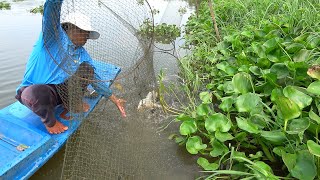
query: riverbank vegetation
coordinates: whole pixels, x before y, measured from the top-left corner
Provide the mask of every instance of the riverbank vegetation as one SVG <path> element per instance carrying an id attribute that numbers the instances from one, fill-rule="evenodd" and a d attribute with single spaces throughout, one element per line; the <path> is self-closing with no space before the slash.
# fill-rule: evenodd
<path id="1" fill-rule="evenodd" d="M 153 38 L 154 42 L 166 44 L 170 44 L 174 42 L 177 37 L 180 37 L 181 33 L 181 29 L 175 25 L 174 25 L 163 23 L 158 24 L 154 25 L 152 21 L 150 19 L 146 19 L 140 27 L 138 32 L 137 34 L 142 37 L 148 39 L 149 39 Z"/>
<path id="2" fill-rule="evenodd" d="M 0 10 L 10 10 L 11 8 L 11 7 L 10 3 L 9 3 L 5 1 L 1 1 L 0 4 Z"/>
<path id="3" fill-rule="evenodd" d="M 217 35 L 208 1 L 200 1 L 198 12 L 190 17 L 185 29 L 186 48 L 190 49 L 190 54 L 180 60 L 180 75 L 183 89 L 189 100 L 189 104 L 180 111 L 176 119 L 180 125 L 179 132 L 171 136 L 178 144 L 184 146 L 189 153 L 198 157 L 197 163 L 204 169 L 204 178 L 223 179 L 315 179 L 320 178 L 320 148 L 318 135 L 320 128 L 320 80 L 311 75 L 318 70 L 310 66 L 320 63 L 320 0 L 266 0 L 262 1 L 254 0 L 214 0 L 213 5 L 214 13 L 221 39 Z M 169 87 L 164 87 L 160 80 L 160 93 L 164 94 Z"/>
<path id="4" fill-rule="evenodd" d="M 37 14 L 38 13 L 43 14 L 44 9 L 44 5 L 41 5 L 39 6 L 29 10 L 30 13 Z"/>
<path id="5" fill-rule="evenodd" d="M 44 6 L 42 5 L 39 6 L 34 8 L 33 8 L 28 11 L 31 13 L 36 14 L 38 13 L 43 14 L 43 10 Z M 10 10 L 11 8 L 11 4 L 5 1 L 1 1 L 0 4 L 0 10 Z M 25 1 L 23 0 L 13 0 L 13 2 L 16 2 L 14 3 Z"/>

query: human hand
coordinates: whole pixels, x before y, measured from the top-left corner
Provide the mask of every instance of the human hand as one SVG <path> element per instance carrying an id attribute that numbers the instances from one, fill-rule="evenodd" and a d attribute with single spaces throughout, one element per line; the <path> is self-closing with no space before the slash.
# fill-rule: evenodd
<path id="1" fill-rule="evenodd" d="M 116 104 L 116 105 L 120 112 L 122 117 L 126 117 L 126 114 L 124 106 L 125 106 L 126 100 L 122 99 L 118 99 L 115 104 Z"/>
<path id="2" fill-rule="evenodd" d="M 112 95 L 109 97 L 111 101 L 115 104 L 120 112 L 122 117 L 126 117 L 126 114 L 124 106 L 125 106 L 126 100 L 119 98 L 118 98 L 114 95 Z"/>

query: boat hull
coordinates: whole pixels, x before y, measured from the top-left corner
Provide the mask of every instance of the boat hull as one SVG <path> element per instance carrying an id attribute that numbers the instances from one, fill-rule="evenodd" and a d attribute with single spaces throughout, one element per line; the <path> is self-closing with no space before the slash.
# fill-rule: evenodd
<path id="1" fill-rule="evenodd" d="M 54 135 L 49 134 L 38 116 L 36 115 L 30 110 L 19 102 L 15 102 L 0 111 L 0 179 L 27 179 L 37 171 L 42 166 L 64 145 L 67 140 L 78 128 L 81 124 L 83 120 L 77 120 L 77 119 L 68 121 L 60 118 L 60 115 L 63 109 L 60 105 L 56 109 L 56 118 L 70 128 L 65 132 L 60 134 Z M 84 115 L 87 116 L 92 111 L 101 98 L 101 96 L 94 98 L 86 98 L 85 100 L 90 106 L 90 110 Z"/>

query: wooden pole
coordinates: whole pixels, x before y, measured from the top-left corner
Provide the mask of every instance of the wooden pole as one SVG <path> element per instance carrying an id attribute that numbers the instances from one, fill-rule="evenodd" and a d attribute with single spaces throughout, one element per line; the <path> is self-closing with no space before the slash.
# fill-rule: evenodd
<path id="1" fill-rule="evenodd" d="M 212 19 L 214 26 L 215 31 L 218 41 L 221 41 L 221 39 L 217 25 L 215 17 L 215 15 L 213 7 L 211 0 L 208 0 L 208 4 L 209 6 Z"/>

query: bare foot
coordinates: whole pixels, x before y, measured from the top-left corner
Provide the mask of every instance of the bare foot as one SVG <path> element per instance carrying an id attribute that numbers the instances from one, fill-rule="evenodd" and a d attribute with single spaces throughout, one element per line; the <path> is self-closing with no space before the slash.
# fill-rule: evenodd
<path id="1" fill-rule="evenodd" d="M 70 120 L 74 118 L 71 116 L 69 116 L 65 115 L 69 112 L 68 111 L 65 107 L 64 111 L 60 114 L 60 117 L 66 120 Z M 88 103 L 84 102 L 83 101 L 82 108 L 82 112 L 88 112 L 90 108 L 90 105 Z M 81 112 L 80 111 L 80 110 L 78 111 L 77 108 L 75 112 Z"/>
<path id="2" fill-rule="evenodd" d="M 56 122 L 54 126 L 50 127 L 45 126 L 47 130 L 50 134 L 59 134 L 64 132 L 69 129 L 68 128 L 68 127 L 64 125 L 60 122 L 57 120 L 56 121 Z"/>
<path id="3" fill-rule="evenodd" d="M 88 112 L 90 108 L 90 105 L 88 103 L 84 102 L 83 103 L 82 107 L 83 105 L 83 112 Z"/>
<path id="4" fill-rule="evenodd" d="M 70 120 L 74 117 L 70 116 L 65 115 L 69 112 L 67 111 L 69 110 L 65 109 L 64 110 L 60 115 L 61 118 L 66 120 Z"/>
<path id="5" fill-rule="evenodd" d="M 90 105 L 88 103 L 84 102 L 82 104 L 82 108 L 80 104 L 78 107 L 76 107 L 74 111 L 77 113 L 82 112 L 88 112 L 90 108 Z"/>

